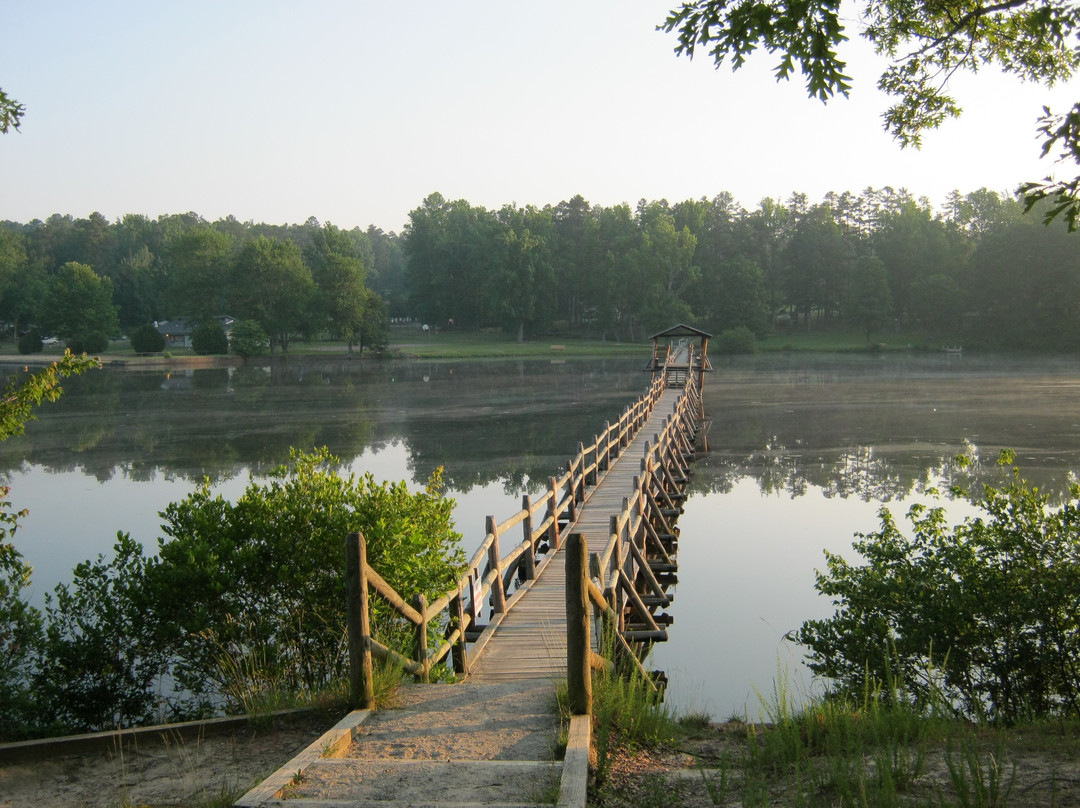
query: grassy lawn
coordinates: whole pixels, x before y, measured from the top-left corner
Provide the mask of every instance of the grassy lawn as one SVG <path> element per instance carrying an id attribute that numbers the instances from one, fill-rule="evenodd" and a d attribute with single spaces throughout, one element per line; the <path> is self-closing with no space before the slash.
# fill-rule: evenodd
<path id="1" fill-rule="evenodd" d="M 491 332 L 442 331 L 425 333 L 413 328 L 392 328 L 390 336 L 390 356 L 433 360 L 446 359 L 526 358 L 551 359 L 570 357 L 625 356 L 647 358 L 651 348 L 650 341 L 628 342 L 570 337 L 545 337 L 519 343 L 513 337 Z M 757 342 L 757 352 L 864 352 L 870 349 L 864 335 L 856 333 L 792 331 L 771 335 Z M 347 345 L 336 341 L 304 341 L 297 339 L 292 342 L 287 352 L 277 356 L 343 356 L 348 354 Z M 14 341 L 4 339 L 0 344 L 0 358 L 10 358 L 37 364 L 53 361 L 63 353 L 61 346 L 48 346 L 42 354 L 25 356 L 18 353 Z M 934 349 L 942 346 L 926 346 L 911 334 L 893 334 L 872 339 L 876 351 L 907 351 L 913 346 Z M 116 340 L 101 357 L 105 359 L 137 359 L 128 342 Z M 192 349 L 172 348 L 164 352 L 167 356 L 176 358 L 197 356 Z M 715 344 L 711 353 L 717 353 Z"/>

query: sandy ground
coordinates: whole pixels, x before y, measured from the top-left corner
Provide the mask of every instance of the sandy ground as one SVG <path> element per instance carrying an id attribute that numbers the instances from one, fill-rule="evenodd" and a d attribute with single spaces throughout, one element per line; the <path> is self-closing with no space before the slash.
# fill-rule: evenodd
<path id="1" fill-rule="evenodd" d="M 63 756 L 35 762 L 6 763 L 0 760 L 0 808 L 50 808 L 118 806 L 198 806 L 226 796 L 219 804 L 228 804 L 289 760 L 333 725 L 335 717 L 309 715 L 277 720 L 273 725 L 251 728 L 231 734 L 205 737 L 192 741 L 141 742 L 121 750 Z"/>

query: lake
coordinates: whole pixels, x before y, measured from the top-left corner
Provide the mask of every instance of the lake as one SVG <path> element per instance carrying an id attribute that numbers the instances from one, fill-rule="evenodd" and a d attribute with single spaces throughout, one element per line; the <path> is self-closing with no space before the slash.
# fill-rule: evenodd
<path id="1" fill-rule="evenodd" d="M 899 516 L 933 486 L 999 479 L 994 461 L 1000 448 L 1013 448 L 1026 475 L 1051 491 L 1064 491 L 1071 470 L 1080 469 L 1080 361 L 943 355 L 774 355 L 715 359 L 705 390 L 709 451 L 699 456 L 681 525 L 680 568 L 669 643 L 657 645 L 651 666 L 668 671 L 670 703 L 682 711 L 703 710 L 720 719 L 746 712 L 757 718 L 758 692 L 769 694 L 780 671 L 800 693 L 816 688 L 800 663 L 800 649 L 783 639 L 804 620 L 831 614 L 830 604 L 813 590 L 814 568 L 823 566 L 823 549 L 850 555 L 853 533 L 876 530 L 882 503 Z M 643 358 L 550 361 L 367 362 L 302 358 L 243 368 L 139 372 L 108 369 L 69 381 L 63 399 L 42 409 L 25 435 L 0 444 L 0 469 L 11 486 L 13 506 L 30 510 L 14 541 L 35 568 L 33 598 L 36 604 L 82 560 L 110 551 L 117 531 L 127 531 L 153 551 L 159 534 L 159 510 L 187 495 L 205 475 L 226 498 L 238 497 L 249 481 L 288 459 L 289 447 L 328 446 L 351 471 L 421 486 L 441 464 L 468 555 L 481 541 L 487 514 L 503 520 L 520 507 L 522 493 L 537 494 L 549 476 L 644 389 Z M 975 459 L 972 472 L 959 474 L 950 461 L 959 453 Z M 948 502 L 952 522 L 972 512 L 965 502 Z"/>

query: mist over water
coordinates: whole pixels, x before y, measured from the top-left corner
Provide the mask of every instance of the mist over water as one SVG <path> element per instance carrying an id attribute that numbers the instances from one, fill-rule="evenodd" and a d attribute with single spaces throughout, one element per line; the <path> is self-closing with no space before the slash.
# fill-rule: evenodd
<path id="1" fill-rule="evenodd" d="M 1014 449 L 1024 474 L 1049 491 L 1064 492 L 1070 470 L 1080 469 L 1080 361 L 932 355 L 772 355 L 726 359 L 714 357 L 705 392 L 709 450 L 694 463 L 692 486 L 680 524 L 679 574 L 669 643 L 658 645 L 651 664 L 670 675 L 669 702 L 681 710 L 704 710 L 719 718 L 746 711 L 757 718 L 758 695 L 769 695 L 779 671 L 787 670 L 793 689 L 809 693 L 816 687 L 800 664 L 801 650 L 782 638 L 806 619 L 830 615 L 832 606 L 813 591 L 813 570 L 824 565 L 823 549 L 851 556 L 853 533 L 875 531 L 882 503 L 900 517 L 931 488 L 999 479 L 994 460 L 1002 447 Z M 289 447 L 328 446 L 349 470 L 420 487 L 441 464 L 467 554 L 481 542 L 486 514 L 503 520 L 565 467 L 566 460 L 641 393 L 649 378 L 640 371 L 643 360 L 605 360 L 364 363 L 294 359 L 258 367 L 166 372 L 104 370 L 70 381 L 61 401 L 44 407 L 25 435 L 0 444 L 0 465 L 15 507 L 31 510 L 14 541 L 35 568 L 33 600 L 36 604 L 82 560 L 110 554 L 116 531 L 128 531 L 153 553 L 163 507 L 186 496 L 205 475 L 226 498 L 239 497 L 249 480 L 288 460 Z M 959 453 L 976 460 L 971 472 L 959 473 L 950 460 Z M 971 513 L 970 505 L 946 501 L 951 522 Z"/>

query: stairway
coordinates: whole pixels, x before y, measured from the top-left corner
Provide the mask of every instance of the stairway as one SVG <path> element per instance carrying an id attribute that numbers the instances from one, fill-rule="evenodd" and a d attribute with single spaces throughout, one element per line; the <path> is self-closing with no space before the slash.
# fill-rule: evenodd
<path id="1" fill-rule="evenodd" d="M 555 683 L 550 679 L 535 679 L 497 684 L 447 684 L 405 685 L 399 691 L 399 706 L 372 712 L 337 749 L 325 736 L 302 755 L 237 802 L 237 806 L 265 806 L 337 808 L 348 806 L 400 806 L 404 808 L 482 808 L 522 808 L 559 801 L 564 766 L 560 740 L 560 722 L 555 701 Z M 580 786 L 583 804 L 584 782 Z"/>

